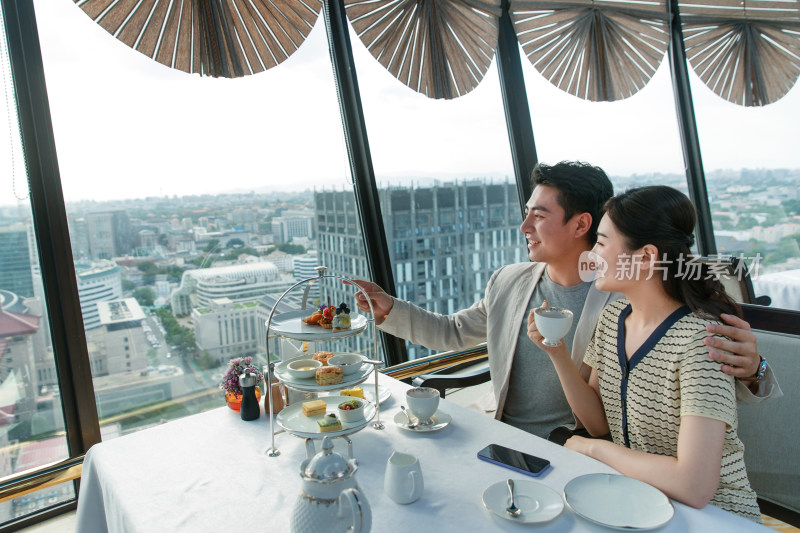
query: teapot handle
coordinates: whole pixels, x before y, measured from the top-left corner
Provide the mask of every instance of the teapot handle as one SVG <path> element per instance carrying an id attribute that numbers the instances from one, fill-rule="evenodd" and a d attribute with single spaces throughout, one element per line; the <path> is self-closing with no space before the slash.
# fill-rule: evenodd
<path id="1" fill-rule="evenodd" d="M 343 490 L 339 497 L 339 511 L 338 516 L 343 519 L 348 515 L 346 507 L 349 507 L 351 521 L 352 525 L 347 528 L 347 533 L 369 533 L 371 528 L 371 510 L 368 503 L 365 498 L 361 495 L 357 489 L 351 488 Z"/>

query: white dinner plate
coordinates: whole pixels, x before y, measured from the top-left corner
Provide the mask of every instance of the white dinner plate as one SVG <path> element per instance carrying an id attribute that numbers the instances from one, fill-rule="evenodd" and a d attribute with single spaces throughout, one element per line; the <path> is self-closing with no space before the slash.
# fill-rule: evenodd
<path id="1" fill-rule="evenodd" d="M 376 411 L 375 405 L 366 400 L 359 400 L 365 402 L 364 413 L 364 419 L 357 422 L 342 422 L 342 429 L 337 431 L 321 432 L 316 421 L 322 418 L 328 413 L 337 413 L 339 403 L 354 399 L 348 396 L 328 396 L 317 398 L 326 402 L 326 413 L 309 417 L 304 415 L 302 411 L 302 402 L 296 402 L 286 407 L 278 413 L 275 420 L 278 425 L 288 432 L 303 438 L 321 438 L 325 436 L 333 437 L 345 435 L 361 430 L 374 418 Z"/>
<path id="2" fill-rule="evenodd" d="M 317 385 L 315 378 L 297 378 L 290 374 L 288 370 L 288 364 L 298 359 L 307 359 L 312 356 L 310 355 L 284 361 L 276 365 L 274 371 L 275 375 L 279 380 L 296 389 L 306 391 L 332 391 L 344 389 L 362 382 L 373 372 L 373 366 L 369 364 L 363 363 L 360 369 L 352 374 L 344 376 L 340 383 L 328 385 Z"/>
<path id="3" fill-rule="evenodd" d="M 571 480 L 564 488 L 564 496 L 568 506 L 578 515 L 585 519 L 604 526 L 622 530 L 645 530 L 657 528 L 667 523 L 674 514 L 674 509 L 668 497 L 659 490 L 649 484 L 622 475 L 606 474 L 587 474 Z"/>
<path id="4" fill-rule="evenodd" d="M 545 485 L 531 480 L 514 479 L 514 494 L 515 504 L 522 512 L 517 518 L 513 517 L 506 512 L 506 508 L 510 505 L 510 497 L 506 481 L 498 482 L 485 489 L 482 498 L 484 506 L 496 515 L 508 520 L 525 524 L 546 522 L 554 519 L 562 512 L 564 505 L 563 500 L 557 492 Z"/>
<path id="5" fill-rule="evenodd" d="M 452 419 L 450 415 L 438 409 L 432 417 L 434 423 L 432 424 L 410 428 L 408 424 L 408 420 L 402 411 L 396 413 L 393 419 L 397 426 L 407 431 L 419 433 L 427 433 L 437 431 L 447 426 L 451 423 Z M 418 419 L 412 415 L 411 414 L 412 423 Z"/>
<path id="6" fill-rule="evenodd" d="M 375 403 L 375 388 L 374 383 L 361 383 L 360 385 L 364 392 L 365 399 L 369 400 L 370 402 Z M 379 401 L 378 403 L 382 404 L 391 397 L 391 391 L 386 387 L 379 385 L 378 387 Z M 341 390 L 347 388 L 339 386 L 336 390 L 329 393 L 331 395 L 338 395 Z"/>
<path id="7" fill-rule="evenodd" d="M 303 323 L 301 319 L 310 316 L 316 310 L 312 309 L 291 311 L 276 315 L 269 327 L 270 332 L 281 336 L 303 341 L 315 341 L 342 338 L 358 334 L 366 328 L 367 320 L 365 316 L 351 313 L 351 329 L 337 332 L 314 325 Z"/>

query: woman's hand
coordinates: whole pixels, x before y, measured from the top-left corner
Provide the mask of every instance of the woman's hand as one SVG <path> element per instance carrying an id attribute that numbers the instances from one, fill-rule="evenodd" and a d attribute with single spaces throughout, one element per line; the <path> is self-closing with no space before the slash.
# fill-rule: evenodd
<path id="1" fill-rule="evenodd" d="M 591 445 L 594 439 L 589 439 L 584 437 L 578 436 L 572 436 L 565 442 L 564 447 L 580 453 L 591 457 Z"/>
<path id="2" fill-rule="evenodd" d="M 559 345 L 555 347 L 548 346 L 543 343 L 544 337 L 539 331 L 535 322 L 535 311 L 531 310 L 528 317 L 527 328 L 527 333 L 528 337 L 552 358 L 557 357 L 570 357 L 569 351 L 566 346 L 562 338 Z"/>

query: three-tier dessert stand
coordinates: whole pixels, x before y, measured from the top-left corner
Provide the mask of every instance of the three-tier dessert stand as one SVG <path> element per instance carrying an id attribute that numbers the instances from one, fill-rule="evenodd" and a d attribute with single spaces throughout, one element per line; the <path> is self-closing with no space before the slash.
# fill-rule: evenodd
<path id="1" fill-rule="evenodd" d="M 371 426 L 377 430 L 382 430 L 385 426 L 380 420 L 380 397 L 378 383 L 378 367 L 384 363 L 377 358 L 377 329 L 373 318 L 368 319 L 360 315 L 351 321 L 351 329 L 336 332 L 323 330 L 316 326 L 310 326 L 303 323 L 302 318 L 311 312 L 307 308 L 309 292 L 314 282 L 321 282 L 324 278 L 338 280 L 357 288 L 357 292 L 363 293 L 369 306 L 372 317 L 374 317 L 374 309 L 368 294 L 352 280 L 344 277 L 325 274 L 327 266 L 316 266 L 317 276 L 304 279 L 289 287 L 276 301 L 266 322 L 266 362 L 264 370 L 268 395 L 271 443 L 265 453 L 272 458 L 281 454 L 275 445 L 275 420 L 278 415 L 272 412 L 274 403 L 272 383 L 276 371 L 275 362 L 271 361 L 269 342 L 273 331 L 272 337 L 283 337 L 303 342 L 313 342 L 335 340 L 360 334 L 365 330 L 368 322 L 372 322 L 373 342 L 373 359 L 363 359 L 362 363 L 372 365 L 372 372 L 361 372 L 355 379 L 346 382 L 349 387 L 365 382 L 370 373 L 374 373 L 375 397 L 375 421 Z M 305 285 L 300 310 L 286 313 L 279 313 L 279 317 L 284 318 L 279 327 L 273 324 L 273 318 L 280 302 L 292 291 L 301 285 Z M 315 393 L 331 388 L 318 386 L 313 383 L 282 382 L 288 388 L 308 393 Z M 342 436 L 351 445 L 347 435 L 359 431 L 370 422 L 339 431 L 334 436 Z M 311 437 L 302 431 L 294 431 L 284 426 L 285 430 L 298 436 L 310 438 L 323 438 L 325 433 Z"/>

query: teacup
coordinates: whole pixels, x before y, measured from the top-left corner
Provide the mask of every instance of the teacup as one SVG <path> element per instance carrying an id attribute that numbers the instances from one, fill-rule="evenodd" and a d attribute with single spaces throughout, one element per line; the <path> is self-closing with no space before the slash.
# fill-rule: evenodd
<path id="1" fill-rule="evenodd" d="M 573 313 L 569 309 L 545 306 L 534 309 L 534 317 L 536 326 L 539 331 L 544 337 L 543 343 L 547 346 L 558 346 L 561 340 L 569 331 L 571 327 L 573 318 Z"/>
<path id="2" fill-rule="evenodd" d="M 385 493 L 398 504 L 408 504 L 417 500 L 422 496 L 424 485 L 419 461 L 415 456 L 395 451 L 388 460 L 385 473 L 384 488 Z"/>
<path id="3" fill-rule="evenodd" d="M 430 387 L 419 387 L 406 390 L 406 398 L 410 412 L 419 419 L 420 426 L 432 423 L 431 419 L 438 407 L 440 395 L 438 390 Z"/>

